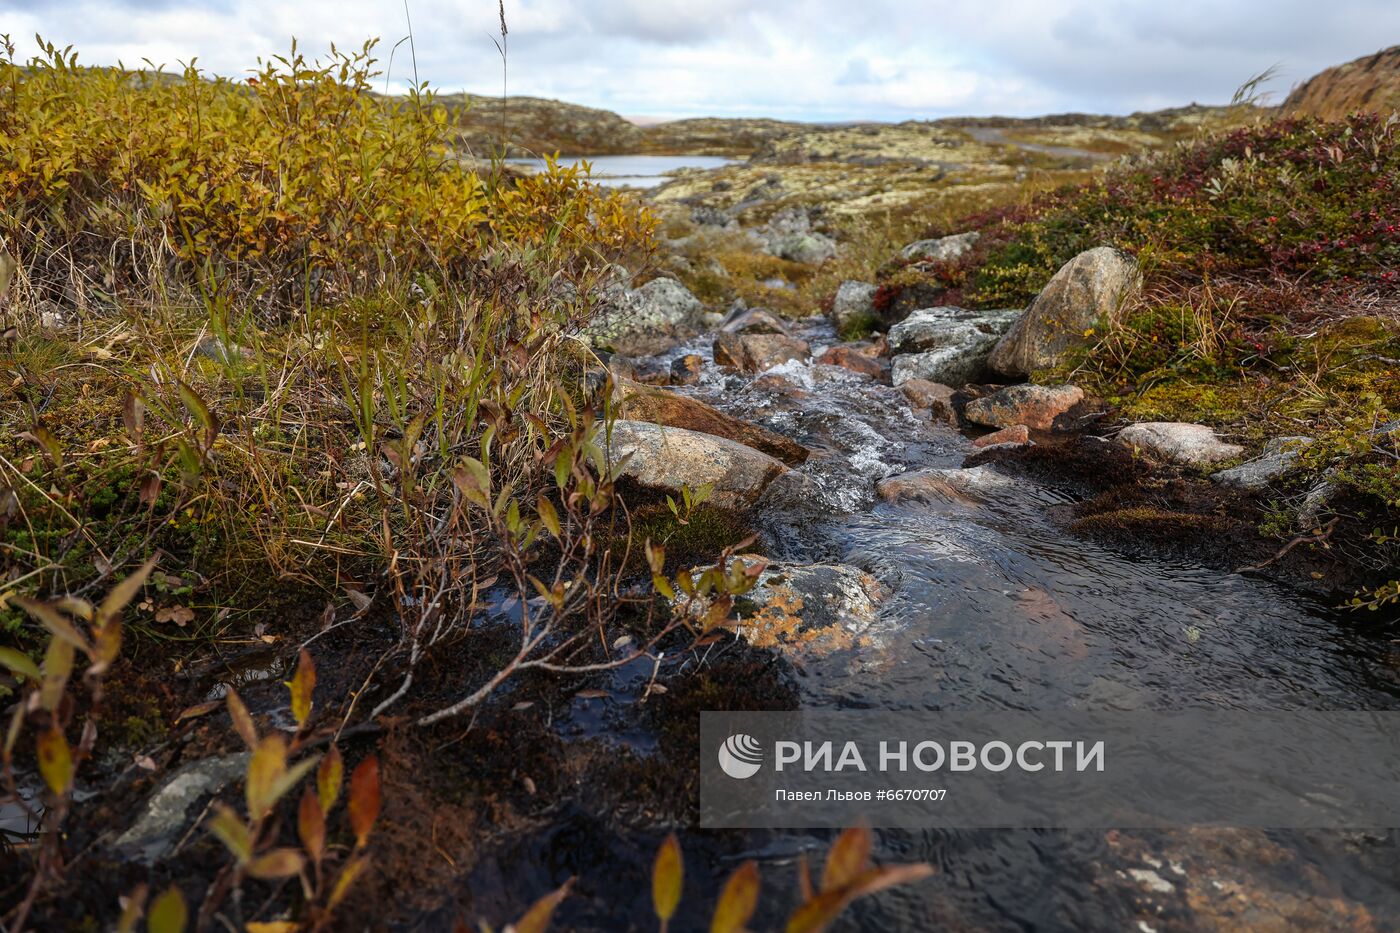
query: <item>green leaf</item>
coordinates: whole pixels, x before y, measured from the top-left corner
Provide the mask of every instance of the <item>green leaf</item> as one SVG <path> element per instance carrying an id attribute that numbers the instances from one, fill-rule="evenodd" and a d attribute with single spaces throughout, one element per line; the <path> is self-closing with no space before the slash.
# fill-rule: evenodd
<path id="1" fill-rule="evenodd" d="M 186 902 L 179 888 L 173 885 L 155 900 L 151 907 L 147 920 L 148 933 L 183 933 L 186 927 L 188 918 Z"/>
<path id="2" fill-rule="evenodd" d="M 28 656 L 15 649 L 0 646 L 0 663 L 15 673 L 36 681 L 41 679 L 40 670 Z"/>

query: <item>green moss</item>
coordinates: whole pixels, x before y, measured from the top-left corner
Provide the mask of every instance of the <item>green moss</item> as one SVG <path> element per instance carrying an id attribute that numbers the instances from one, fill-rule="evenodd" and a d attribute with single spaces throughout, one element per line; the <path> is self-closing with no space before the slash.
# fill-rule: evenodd
<path id="1" fill-rule="evenodd" d="M 723 550 L 741 542 L 754 533 L 744 513 L 703 504 L 693 511 L 687 523 L 682 524 L 665 502 L 637 506 L 632 513 L 632 539 L 640 567 L 645 567 L 645 559 L 640 554 L 641 544 L 647 540 L 666 547 L 668 562 L 677 567 L 713 562 Z"/>

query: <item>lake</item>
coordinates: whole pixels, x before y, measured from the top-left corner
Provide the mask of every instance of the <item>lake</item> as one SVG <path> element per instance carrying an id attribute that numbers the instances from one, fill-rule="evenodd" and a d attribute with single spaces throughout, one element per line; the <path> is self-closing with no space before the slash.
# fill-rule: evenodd
<path id="1" fill-rule="evenodd" d="M 617 155 L 591 157 L 587 156 L 562 158 L 558 160 L 561 165 L 570 166 L 585 161 L 591 163 L 592 179 L 598 184 L 609 187 L 653 188 L 667 181 L 670 174 L 682 169 L 712 169 L 731 164 L 734 160 L 725 157 L 696 155 Z M 542 170 L 546 164 L 545 159 L 515 158 L 506 160 L 512 164 L 527 166 L 534 170 Z"/>

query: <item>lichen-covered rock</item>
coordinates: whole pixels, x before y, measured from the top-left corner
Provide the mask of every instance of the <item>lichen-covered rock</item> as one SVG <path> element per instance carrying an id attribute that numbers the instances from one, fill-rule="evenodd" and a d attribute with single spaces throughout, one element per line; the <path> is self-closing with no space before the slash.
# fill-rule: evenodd
<path id="1" fill-rule="evenodd" d="M 895 503 L 909 501 L 936 502 L 945 501 L 972 504 L 982 501 L 1013 485 L 1012 479 L 985 466 L 967 468 L 927 468 L 887 478 L 877 484 L 877 492 L 886 502 Z"/>
<path id="2" fill-rule="evenodd" d="M 608 446 L 609 461 L 621 474 L 644 486 L 676 493 L 686 486 L 693 490 L 707 484 L 713 487 L 710 503 L 721 508 L 745 508 L 753 504 L 773 480 L 789 470 L 785 465 L 769 455 L 734 441 L 700 432 L 635 421 L 618 421 L 613 424 Z"/>
<path id="3" fill-rule="evenodd" d="M 1068 350 L 1080 346 L 1117 320 L 1121 310 L 1133 301 L 1141 288 L 1141 275 L 1136 261 L 1112 248 L 1099 247 L 1079 254 L 1060 269 L 995 347 L 987 361 L 991 369 L 1006 376 L 1021 377 L 1058 363 Z"/>
<path id="4" fill-rule="evenodd" d="M 681 282 L 671 278 L 658 278 L 636 289 L 615 289 L 607 298 L 599 316 L 583 333 L 593 344 L 610 348 L 626 356 L 644 356 L 663 352 L 683 340 L 696 334 L 705 307 Z"/>
<path id="5" fill-rule="evenodd" d="M 1206 465 L 1237 457 L 1245 450 L 1242 446 L 1222 442 L 1210 427 L 1198 424 L 1161 422 L 1149 422 L 1130 425 L 1117 434 L 1117 442 L 1132 449 L 1145 451 L 1164 459 L 1183 464 L 1197 466 Z"/>
<path id="6" fill-rule="evenodd" d="M 1013 324 L 1019 312 L 1005 310 L 977 311 L 953 307 L 921 309 L 891 328 L 888 336 L 892 359 L 893 384 L 900 385 L 915 378 L 957 386 L 976 380 L 985 368 L 987 357 L 1000 338 Z"/>
<path id="7" fill-rule="evenodd" d="M 736 633 L 758 647 L 773 647 L 790 653 L 822 655 L 838 650 L 872 646 L 880 607 L 889 594 L 874 576 L 853 566 L 836 564 L 774 564 L 767 565 L 754 588 L 735 601 Z"/>
<path id="8" fill-rule="evenodd" d="M 249 753 L 202 759 L 183 766 L 166 778 L 152 794 L 133 824 L 115 842 L 116 847 L 133 853 L 148 863 L 153 862 L 186 830 L 195 817 L 190 809 L 201 799 L 217 793 L 243 776 L 247 768 Z"/>
<path id="9" fill-rule="evenodd" d="M 769 222 L 766 227 L 750 232 L 762 251 L 782 259 L 807 264 L 819 264 L 835 256 L 837 249 L 836 242 L 824 234 L 813 230 L 808 212 L 801 208 L 794 207 L 778 212 Z"/>
<path id="10" fill-rule="evenodd" d="M 1302 449 L 1314 442 L 1311 437 L 1295 436 L 1274 438 L 1268 441 L 1263 451 L 1258 457 L 1212 475 L 1211 479 L 1219 484 L 1252 491 L 1264 490 L 1273 480 L 1283 475 L 1293 468 Z"/>
<path id="11" fill-rule="evenodd" d="M 1057 418 L 1084 399 L 1084 392 L 1076 386 L 1066 385 L 1053 387 L 1034 385 L 1016 385 L 1007 387 L 972 401 L 965 407 L 965 417 L 973 423 L 991 427 L 1006 428 L 1017 425 L 1022 425 L 1035 430 L 1049 430 Z"/>
<path id="12" fill-rule="evenodd" d="M 751 373 L 759 373 L 791 360 L 805 360 L 810 358 L 810 347 L 804 340 L 781 334 L 734 334 L 722 332 L 715 337 L 713 345 L 713 356 L 717 365 Z"/>
<path id="13" fill-rule="evenodd" d="M 615 395 L 618 414 L 623 420 L 640 421 L 699 432 L 731 440 L 767 454 L 791 465 L 802 464 L 810 455 L 810 450 L 795 441 L 760 426 L 731 416 L 701 401 L 672 391 L 626 382 L 617 384 Z"/>
<path id="14" fill-rule="evenodd" d="M 877 285 L 859 281 L 849 280 L 841 283 L 833 300 L 831 320 L 838 333 L 847 335 L 851 329 L 866 321 L 873 321 L 876 317 L 874 299 L 878 289 Z"/>
<path id="15" fill-rule="evenodd" d="M 922 261 L 952 261 L 960 258 L 973 248 L 980 237 L 978 232 L 973 231 L 939 238 L 922 240 L 907 245 L 901 251 L 901 255 L 905 260 Z"/>

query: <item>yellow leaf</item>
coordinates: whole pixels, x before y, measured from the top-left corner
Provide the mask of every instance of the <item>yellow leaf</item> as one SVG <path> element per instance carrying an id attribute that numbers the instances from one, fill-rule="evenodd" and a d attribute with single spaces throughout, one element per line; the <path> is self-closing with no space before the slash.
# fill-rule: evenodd
<path id="1" fill-rule="evenodd" d="M 182 893 L 177 886 L 172 885 L 154 901 L 151 907 L 147 920 L 148 933 L 183 933 L 186 927 L 188 917 L 186 903 Z"/>
<path id="2" fill-rule="evenodd" d="M 40 670 L 26 654 L 14 649 L 0 646 L 0 664 L 9 669 L 14 673 L 36 681 L 41 679 Z"/>
<path id="3" fill-rule="evenodd" d="M 323 814 L 329 814 L 338 798 L 343 778 L 343 760 L 337 746 L 332 745 L 320 763 L 316 780 L 318 798 Z"/>
<path id="4" fill-rule="evenodd" d="M 259 742 L 257 732 L 250 714 L 234 689 L 230 686 L 226 695 L 226 703 L 234 728 L 250 749 L 257 749 Z"/>
<path id="5" fill-rule="evenodd" d="M 760 885 L 759 873 L 756 863 L 751 860 L 745 862 L 729 878 L 717 904 L 711 927 L 711 933 L 741 933 L 752 916 L 757 904 Z"/>
<path id="6" fill-rule="evenodd" d="M 304 727 L 311 713 L 313 702 L 313 694 L 316 681 L 316 673 L 315 666 L 308 652 L 302 648 L 297 668 L 292 679 L 288 684 L 291 696 L 291 708 L 293 716 L 299 727 Z"/>
<path id="7" fill-rule="evenodd" d="M 223 804 L 219 804 L 213 817 L 209 820 L 208 827 L 213 834 L 220 839 L 235 857 L 240 865 L 244 864 L 251 858 L 253 847 L 252 836 L 247 826 L 229 806 Z"/>
<path id="8" fill-rule="evenodd" d="M 73 774 L 73 762 L 68 744 L 61 730 L 51 728 L 39 735 L 35 745 L 40 771 L 50 789 L 55 795 L 62 796 L 66 794 L 71 785 Z"/>
<path id="9" fill-rule="evenodd" d="M 821 890 L 828 891 L 845 886 L 864 871 L 869 863 L 872 844 L 872 834 L 867 828 L 854 827 L 844 831 L 838 838 L 829 852 L 822 877 Z"/>
<path id="10" fill-rule="evenodd" d="M 272 850 L 256 857 L 248 864 L 247 871 L 250 876 L 265 880 L 274 880 L 291 877 L 300 873 L 305 863 L 305 859 L 301 852 L 293 848 L 285 847 Z"/>
<path id="11" fill-rule="evenodd" d="M 356 879 L 368 866 L 370 860 L 368 855 L 360 855 L 345 865 L 337 879 L 327 903 L 329 909 L 334 910 L 344 899 Z"/>
<path id="12" fill-rule="evenodd" d="M 672 832 L 663 843 L 658 852 L 654 863 L 652 877 L 652 891 L 654 908 L 664 927 L 675 913 L 681 897 L 683 884 L 683 860 L 677 837 Z"/>
<path id="13" fill-rule="evenodd" d="M 315 862 L 319 863 L 324 856 L 325 846 L 325 817 L 316 794 L 311 788 L 307 788 L 300 802 L 298 814 L 298 834 L 303 846 Z"/>
<path id="14" fill-rule="evenodd" d="M 43 679 L 40 691 L 40 703 L 42 708 L 49 711 L 56 711 L 61 701 L 73 666 L 74 650 L 72 643 L 54 636 L 50 641 L 46 650 L 43 666 Z"/>
<path id="15" fill-rule="evenodd" d="M 267 816 L 277 799 L 275 787 L 286 772 L 286 742 L 280 734 L 273 733 L 261 739 L 255 748 L 249 762 L 245 783 L 246 800 L 249 813 L 253 820 L 260 820 Z"/>
<path id="16" fill-rule="evenodd" d="M 573 881 L 572 877 L 556 890 L 536 901 L 514 926 L 515 933 L 545 933 L 558 905 L 568 893 Z"/>
<path id="17" fill-rule="evenodd" d="M 103 600 L 97 611 L 96 620 L 98 626 L 100 627 L 117 618 L 120 613 L 131 601 L 144 585 L 158 559 L 159 553 L 152 556 L 135 571 L 114 586 Z"/>

